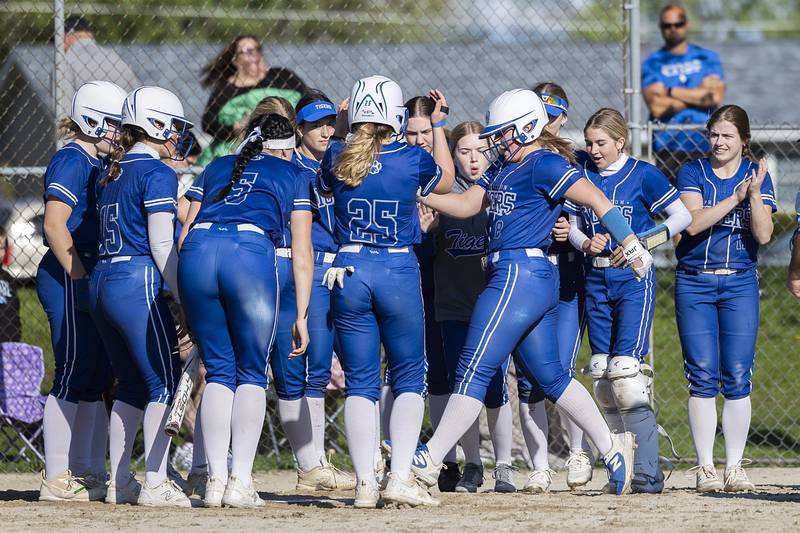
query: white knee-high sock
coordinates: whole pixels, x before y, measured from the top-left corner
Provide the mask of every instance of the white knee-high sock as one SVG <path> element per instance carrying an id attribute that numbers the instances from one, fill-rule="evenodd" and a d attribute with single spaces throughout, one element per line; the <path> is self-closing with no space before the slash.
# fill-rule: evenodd
<path id="1" fill-rule="evenodd" d="M 589 392 L 577 380 L 572 379 L 556 403 L 579 425 L 594 443 L 603 456 L 612 449 L 611 431 Z"/>
<path id="2" fill-rule="evenodd" d="M 390 421 L 394 396 L 389 385 L 384 385 L 381 389 L 381 395 L 379 404 L 381 411 L 381 432 L 384 440 L 391 440 L 390 429 Z"/>
<path id="3" fill-rule="evenodd" d="M 420 394 L 412 393 L 403 393 L 395 398 L 390 423 L 390 432 L 393 436 L 392 443 L 392 451 L 391 472 L 403 479 L 408 479 L 411 474 L 411 466 L 419 438 L 424 412 L 424 400 Z"/>
<path id="4" fill-rule="evenodd" d="M 589 452 L 590 448 L 583 431 L 574 421 L 569 415 L 560 408 L 556 407 L 559 412 L 563 425 L 566 430 L 569 442 L 570 450 L 573 451 L 583 450 Z"/>
<path id="5" fill-rule="evenodd" d="M 95 410 L 90 470 L 94 473 L 106 473 L 106 459 L 108 450 L 109 430 L 109 417 L 106 406 L 104 401 L 94 402 Z"/>
<path id="6" fill-rule="evenodd" d="M 94 402 L 79 401 L 72 429 L 72 440 L 70 445 L 69 458 L 70 469 L 74 474 L 83 476 L 91 472 L 91 460 L 94 437 L 94 427 L 96 412 Z"/>
<path id="7" fill-rule="evenodd" d="M 262 430 L 266 411 L 266 393 L 263 387 L 256 385 L 246 384 L 237 386 L 234 398 L 231 423 L 231 432 L 232 464 L 231 475 L 239 479 L 247 487 L 251 485 L 253 464 Z M 302 409 L 307 413 L 307 408 Z"/>
<path id="8" fill-rule="evenodd" d="M 143 431 L 145 454 L 145 479 L 148 487 L 156 487 L 167 479 L 166 471 L 167 459 L 171 442 L 171 438 L 164 433 L 163 429 L 169 410 L 169 405 L 157 402 L 151 402 L 145 407 L 143 425 Z"/>
<path id="9" fill-rule="evenodd" d="M 480 450 L 480 431 L 478 418 L 476 418 L 470 427 L 466 431 L 459 440 L 465 457 L 465 462 L 478 465 L 482 465 L 482 462 Z"/>
<path id="10" fill-rule="evenodd" d="M 713 450 L 717 424 L 716 398 L 703 398 L 690 396 L 688 402 L 688 416 L 689 424 L 697 456 L 698 465 L 704 465 L 713 464 Z"/>
<path id="11" fill-rule="evenodd" d="M 489 429 L 493 445 L 495 458 L 495 463 L 511 464 L 511 453 L 513 442 L 513 422 L 512 411 L 510 402 L 507 403 L 498 408 L 487 409 L 487 417 Z"/>
<path id="12" fill-rule="evenodd" d="M 234 391 L 223 385 L 216 383 L 208 383 L 204 389 L 200 414 L 206 454 L 208 460 L 209 476 L 226 483 L 228 479 L 228 464 L 227 459 L 231 441 L 231 424 L 234 396 Z"/>
<path id="13" fill-rule="evenodd" d="M 79 404 L 58 399 L 53 396 L 48 396 L 45 405 L 43 423 L 45 458 L 45 478 L 51 481 L 70 468 L 70 450 L 75 420 Z"/>
<path id="14" fill-rule="evenodd" d="M 196 413 L 192 444 L 192 462 L 191 471 L 199 471 L 207 468 L 208 463 L 205 450 L 205 445 L 203 431 L 203 427 L 201 415 L 202 411 L 202 401 L 198 407 L 198 412 Z"/>
<path id="15" fill-rule="evenodd" d="M 311 424 L 311 418 L 307 404 L 303 399 L 295 400 L 282 400 L 278 399 L 278 409 L 280 420 L 291 446 L 300 470 L 308 471 L 321 465 L 321 460 L 315 449 Z"/>
<path id="16" fill-rule="evenodd" d="M 521 427 L 534 470 L 545 470 L 549 469 L 548 445 L 548 438 L 549 426 L 546 412 L 545 401 L 531 403 L 526 403 L 520 402 L 519 407 L 519 412 Z"/>
<path id="17" fill-rule="evenodd" d="M 380 402 L 374 402 L 374 422 L 375 426 L 374 439 L 375 443 L 374 454 L 374 464 L 376 472 L 384 466 L 384 461 L 381 446 L 381 413 Z"/>
<path id="18" fill-rule="evenodd" d="M 448 403 L 437 430 L 427 444 L 431 457 L 436 464 L 442 463 L 447 452 L 451 449 L 478 417 L 483 406 L 483 402 L 469 396 L 458 394 L 451 394 Z"/>
<path id="19" fill-rule="evenodd" d="M 450 394 L 445 395 L 428 395 L 428 400 L 430 419 L 434 433 L 437 428 L 446 407 Z M 449 450 L 444 459 L 445 462 L 456 462 L 456 448 L 455 446 Z"/>
<path id="20" fill-rule="evenodd" d="M 377 482 L 374 470 L 375 424 L 374 417 L 375 409 L 374 402 L 368 398 L 357 396 L 348 396 L 345 402 L 345 432 L 358 483 L 365 481 L 375 487 Z"/>
<path id="21" fill-rule="evenodd" d="M 143 415 L 143 411 L 126 403 L 116 400 L 113 405 L 109 421 L 109 449 L 111 473 L 111 479 L 115 482 L 117 487 L 122 487 L 128 482 L 131 469 L 130 467 L 132 450 L 134 443 Z"/>
<path id="22" fill-rule="evenodd" d="M 722 428 L 725 441 L 726 459 L 726 468 L 737 465 L 742 459 L 749 431 L 751 419 L 751 401 L 749 396 L 747 397 L 733 400 L 725 399 L 723 406 L 722 421 Z"/>
<path id="23" fill-rule="evenodd" d="M 313 441 L 316 452 L 321 460 L 325 460 L 325 430 L 326 426 L 325 409 L 325 398 L 313 397 L 306 396 L 304 399 L 307 403 L 311 422 Z"/>

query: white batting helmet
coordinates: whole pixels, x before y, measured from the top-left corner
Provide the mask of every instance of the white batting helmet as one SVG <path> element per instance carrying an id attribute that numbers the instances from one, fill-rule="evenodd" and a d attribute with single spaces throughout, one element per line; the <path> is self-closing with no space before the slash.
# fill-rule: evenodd
<path id="1" fill-rule="evenodd" d="M 69 117 L 80 129 L 83 134 L 93 138 L 102 138 L 108 130 L 109 121 L 119 124 L 121 120 L 122 110 L 126 95 L 125 91 L 115 84 L 107 81 L 91 81 L 79 86 L 73 97 Z"/>
<path id="2" fill-rule="evenodd" d="M 169 139 L 173 133 L 183 133 L 194 125 L 185 116 L 183 106 L 177 96 L 169 90 L 153 86 L 144 86 L 136 89 L 126 96 L 122 116 L 122 125 L 134 125 L 140 127 L 151 139 L 163 141 Z"/>
<path id="3" fill-rule="evenodd" d="M 548 121 L 548 117 L 541 97 L 534 92 L 526 89 L 514 89 L 503 93 L 493 100 L 486 115 L 486 126 L 479 136 L 481 138 L 488 138 L 513 126 L 514 131 L 512 140 L 523 145 L 535 141 L 541 134 Z M 525 132 L 525 128 L 531 124 L 531 129 Z"/>
<path id="4" fill-rule="evenodd" d="M 404 134 L 407 121 L 407 111 L 405 107 L 401 88 L 396 82 L 384 76 L 374 75 L 357 81 L 352 89 L 349 103 L 348 116 L 350 127 L 356 124 L 368 122 L 389 125 L 393 130 L 396 137 Z"/>

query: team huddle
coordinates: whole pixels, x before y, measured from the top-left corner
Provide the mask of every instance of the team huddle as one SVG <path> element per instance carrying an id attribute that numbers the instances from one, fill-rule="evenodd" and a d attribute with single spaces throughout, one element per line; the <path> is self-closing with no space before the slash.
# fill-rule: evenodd
<path id="1" fill-rule="evenodd" d="M 656 272 L 650 250 L 671 240 L 677 245 L 676 314 L 689 388 L 689 421 L 698 459 L 696 474 L 698 492 L 753 490 L 742 465 L 750 418 L 750 397 L 758 319 L 757 250 L 771 238 L 775 197 L 765 162 L 753 161 L 747 113 L 736 105 L 719 108 L 708 120 L 709 156 L 683 165 L 674 185 L 655 166 L 627 155 L 627 123 L 618 111 L 603 107 L 584 125 L 585 151 L 558 136 L 570 113 L 567 93 L 555 82 L 504 92 L 491 101 L 484 123 L 468 121 L 447 129 L 448 102 L 439 90 L 405 101 L 399 85 L 383 75 L 358 79 L 349 97 L 337 106 L 321 91 L 309 90 L 294 107 L 281 97 L 268 96 L 252 111 L 235 153 L 214 159 L 179 199 L 177 175 L 168 162 L 185 158 L 190 123 L 178 98 L 165 88 L 141 87 L 128 94 L 110 82 L 88 82 L 75 91 L 70 115 L 61 122 L 67 143 L 53 156 L 45 175 L 45 232 L 49 249 L 37 274 L 37 289 L 50 324 L 56 367 L 44 419 L 45 461 L 39 500 L 190 507 L 190 496 L 198 495 L 206 507 L 260 507 L 264 505 L 251 480 L 266 410 L 265 388 L 274 380 L 280 418 L 297 465 L 297 490 L 355 490 L 354 507 L 439 505 L 428 489 L 474 493 L 484 482 L 477 418 L 486 408 L 495 455 L 495 492 L 516 492 L 511 463 L 512 412 L 505 380 L 512 360 L 518 377 L 521 425 L 533 467 L 521 491 L 549 492 L 553 473 L 548 462 L 548 422 L 544 400 L 552 401 L 566 425 L 570 445 L 566 484 L 575 491 L 590 483 L 597 459 L 606 467 L 608 494 L 660 493 L 664 486 L 657 420 L 651 402 L 652 369 L 645 363 L 655 305 Z M 186 481 L 167 469 L 171 439 L 164 429 L 182 370 L 178 348 L 193 343 L 202 359 L 206 380 L 194 433 L 193 466 Z M 337 469 L 325 457 L 325 397 L 335 353 L 345 374 L 345 430 L 355 476 Z M 722 420 L 726 454 L 725 476 L 717 475 L 712 454 L 717 422 L 716 395 L 725 396 Z M 586 329 L 592 356 L 584 370 L 592 378 L 594 396 L 574 377 L 578 350 Z M 141 424 L 144 438 L 144 481 L 131 472 L 132 445 Z M 434 434 L 425 444 L 419 441 L 427 398 Z M 102 398 L 113 379 L 116 383 L 110 418 Z M 465 454 L 463 469 L 455 459 L 458 443 Z M 179 203 L 189 205 L 175 227 Z"/>

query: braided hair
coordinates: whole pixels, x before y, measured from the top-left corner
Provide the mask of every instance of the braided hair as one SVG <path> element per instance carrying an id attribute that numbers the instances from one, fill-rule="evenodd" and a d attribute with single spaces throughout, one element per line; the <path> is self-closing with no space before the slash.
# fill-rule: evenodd
<path id="1" fill-rule="evenodd" d="M 214 198 L 212 202 L 217 202 L 225 198 L 240 178 L 245 169 L 252 159 L 263 151 L 264 141 L 269 140 L 287 139 L 294 135 L 294 130 L 290 121 L 286 117 L 273 113 L 263 115 L 258 115 L 251 118 L 246 129 L 251 132 L 238 154 L 232 170 L 230 181 Z"/>

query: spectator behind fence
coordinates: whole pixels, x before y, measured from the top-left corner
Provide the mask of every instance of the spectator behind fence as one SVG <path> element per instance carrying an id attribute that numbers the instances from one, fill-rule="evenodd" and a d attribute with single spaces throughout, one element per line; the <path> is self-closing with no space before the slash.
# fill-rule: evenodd
<path id="1" fill-rule="evenodd" d="M 0 225 L 0 258 L 2 258 L 2 264 L 0 267 L 0 342 L 20 342 L 21 336 L 20 302 L 12 276 L 5 268 L 10 264 L 10 252 L 8 238 L 5 228 Z"/>
<path id="2" fill-rule="evenodd" d="M 198 162 L 202 167 L 217 156 L 232 153 L 231 141 L 242 129 L 246 124 L 251 112 L 261 100 L 268 96 L 281 96 L 295 106 L 306 89 L 305 83 L 291 70 L 283 67 L 269 67 L 264 58 L 261 44 L 254 35 L 239 35 L 203 68 L 202 87 L 211 87 L 211 93 L 202 118 L 202 129 L 213 138 L 212 142 L 203 152 Z"/>
<path id="3" fill-rule="evenodd" d="M 64 29 L 64 46 L 66 54 L 66 71 L 64 75 L 64 85 L 62 111 L 59 115 L 70 113 L 71 100 L 78 87 L 89 81 L 96 80 L 103 80 L 115 83 L 127 92 L 139 87 L 141 83 L 128 64 L 112 49 L 98 44 L 95 39 L 94 29 L 86 19 L 79 15 L 73 15 L 65 18 Z"/>
<path id="4" fill-rule="evenodd" d="M 688 42 L 688 22 L 685 10 L 681 6 L 670 4 L 661 9 L 659 24 L 665 45 L 646 59 L 642 69 L 642 83 L 643 95 L 650 112 L 650 119 L 669 124 L 705 124 L 713 111 L 722 103 L 726 88 L 722 66 L 717 53 Z M 704 129 L 690 132 L 670 131 L 657 132 L 653 140 L 656 162 L 660 169 L 674 182 L 678 168 L 687 161 L 705 157 L 710 147 Z"/>

